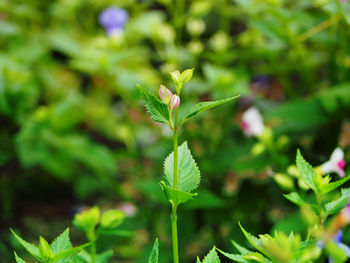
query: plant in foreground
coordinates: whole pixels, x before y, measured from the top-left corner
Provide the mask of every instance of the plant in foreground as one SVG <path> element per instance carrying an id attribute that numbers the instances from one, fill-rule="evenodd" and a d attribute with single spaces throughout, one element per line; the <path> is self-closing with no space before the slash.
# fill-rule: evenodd
<path id="1" fill-rule="evenodd" d="M 42 237 L 39 238 L 39 243 L 38 247 L 25 241 L 11 229 L 14 236 L 21 245 L 38 261 L 42 263 L 107 263 L 113 257 L 113 250 L 110 249 L 99 253 L 96 250 L 96 242 L 101 235 L 116 236 L 130 236 L 131 232 L 115 229 L 124 221 L 125 213 L 119 210 L 113 209 L 107 210 L 101 215 L 100 211 L 98 207 L 94 207 L 80 213 L 75 216 L 73 223 L 76 228 L 84 232 L 89 242 L 80 246 L 73 248 L 69 237 L 69 230 L 68 228 L 50 244 Z M 26 262 L 15 253 L 16 263 L 24 263 Z M 90 247 L 89 251 L 85 250 L 84 247 Z"/>
<path id="2" fill-rule="evenodd" d="M 306 187 L 288 194 L 284 195 L 288 200 L 301 207 L 301 211 L 302 217 L 307 225 L 307 233 L 304 241 L 301 234 L 292 232 L 288 235 L 279 231 L 275 231 L 275 235 L 271 236 L 267 234 L 261 235 L 257 238 L 250 234 L 240 225 L 242 231 L 249 242 L 257 251 L 253 251 L 241 246 L 234 242 L 233 243 L 239 254 L 231 254 L 218 250 L 225 256 L 237 262 L 241 262 L 245 263 L 252 262 L 303 263 L 319 261 L 323 257 L 323 252 L 329 256 L 331 262 L 335 262 L 339 263 L 346 262 L 350 254 L 350 250 L 345 244 L 341 243 L 340 231 L 350 223 L 350 188 L 340 188 L 339 198 L 330 197 L 330 193 L 337 189 L 350 179 L 350 175 L 338 180 L 331 182 L 331 178 L 329 175 L 323 176 L 314 169 L 303 157 L 298 150 L 296 160 L 296 164 L 300 177 Z M 312 193 L 304 192 L 311 189 Z M 330 219 L 331 215 L 337 215 Z"/>
<path id="3" fill-rule="evenodd" d="M 200 172 L 191 154 L 186 141 L 179 146 L 178 141 L 179 130 L 186 121 L 199 113 L 237 98 L 237 96 L 215 101 L 202 102 L 195 105 L 185 116 L 182 120 L 179 120 L 179 112 L 181 91 L 184 86 L 192 77 L 193 69 L 188 69 L 183 72 L 175 71 L 170 74 L 175 86 L 175 94 L 162 84 L 159 90 L 160 100 L 145 88 L 138 86 L 146 107 L 150 116 L 154 121 L 162 123 L 167 123 L 173 132 L 173 152 L 165 159 L 164 166 L 164 180 L 160 182 L 161 187 L 166 197 L 169 201 L 171 205 L 171 225 L 172 231 L 173 259 L 174 263 L 179 263 L 177 224 L 177 211 L 178 207 L 181 203 L 185 203 L 193 199 L 196 194 L 192 192 L 197 188 L 200 182 Z M 158 242 L 156 241 L 150 257 L 150 262 L 158 262 L 157 252 Z"/>

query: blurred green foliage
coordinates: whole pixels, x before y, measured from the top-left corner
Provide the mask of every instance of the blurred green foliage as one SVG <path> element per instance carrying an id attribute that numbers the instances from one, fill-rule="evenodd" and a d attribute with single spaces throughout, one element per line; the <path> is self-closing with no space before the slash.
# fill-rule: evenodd
<path id="1" fill-rule="evenodd" d="M 0 0 L 0 185 L 1 211 L 0 254 L 2 262 L 13 262 L 12 248 L 16 246 L 8 230 L 9 225 L 21 229 L 26 240 L 37 238 L 39 234 L 52 239 L 68 226 L 45 228 L 45 224 L 59 224 L 63 219 L 70 222 L 76 209 L 85 203 L 109 208 L 122 207 L 136 211 L 125 219 L 126 229 L 138 232 L 135 236 L 113 241 L 117 252 L 114 260 L 121 262 L 146 262 L 155 236 L 159 237 L 160 249 L 159 262 L 170 262 L 171 257 L 167 203 L 158 184 L 162 174 L 162 161 L 171 152 L 169 132 L 164 125 L 155 125 L 147 116 L 140 99 L 136 84 L 146 87 L 156 93 L 160 83 L 171 85 L 170 71 L 195 67 L 193 79 L 183 91 L 182 107 L 185 113 L 194 102 L 212 100 L 242 94 L 239 104 L 222 106 L 219 111 L 212 111 L 185 126 L 179 139 L 186 138 L 202 174 L 202 185 L 195 200 L 179 210 L 179 229 L 183 262 L 193 262 L 198 254 L 201 259 L 213 245 L 229 252 L 231 237 L 241 244 L 245 242 L 237 223 L 239 219 L 250 233 L 263 233 L 276 229 L 286 232 L 301 228 L 296 208 L 281 197 L 283 192 L 274 179 L 276 174 L 285 174 L 299 147 L 311 164 L 318 165 L 328 160 L 330 154 L 336 146 L 341 145 L 349 161 L 350 129 L 350 53 L 349 46 L 350 4 L 336 0 L 218 0 L 214 2 L 210 0 L 105 0 L 95 1 L 73 0 Z M 270 131 L 260 138 L 246 138 L 239 127 L 240 114 L 251 105 L 258 106 Z M 130 15 L 121 35 L 107 37 L 98 22 L 99 13 L 113 5 L 125 9 Z M 345 231 L 344 240 L 350 241 L 350 234 Z"/>

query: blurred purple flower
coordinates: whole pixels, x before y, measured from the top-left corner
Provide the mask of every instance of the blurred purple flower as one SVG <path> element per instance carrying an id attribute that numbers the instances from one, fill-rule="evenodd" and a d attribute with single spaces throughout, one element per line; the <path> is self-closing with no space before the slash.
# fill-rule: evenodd
<path id="1" fill-rule="evenodd" d="M 100 25 L 104 27 L 108 36 L 111 36 L 118 33 L 122 31 L 124 24 L 127 22 L 128 18 L 128 13 L 123 9 L 119 8 L 115 6 L 113 6 L 106 9 L 100 13 L 99 17 L 99 21 Z"/>

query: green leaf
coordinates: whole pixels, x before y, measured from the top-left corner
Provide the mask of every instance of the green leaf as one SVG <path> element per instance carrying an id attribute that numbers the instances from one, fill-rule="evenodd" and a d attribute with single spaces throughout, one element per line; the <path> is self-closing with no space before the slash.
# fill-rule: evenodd
<path id="1" fill-rule="evenodd" d="M 231 241 L 234 247 L 243 255 L 245 255 L 250 253 L 253 252 L 240 245 L 234 241 L 233 240 Z"/>
<path id="2" fill-rule="evenodd" d="M 340 180 L 333 182 L 330 183 L 322 186 L 321 190 L 323 194 L 325 194 L 336 189 L 342 185 L 350 179 L 350 175 L 348 175 L 348 176 Z"/>
<path id="3" fill-rule="evenodd" d="M 244 257 L 244 258 L 249 260 L 250 261 L 264 263 L 265 259 L 263 255 L 257 252 L 253 252 L 248 254 L 242 257 Z"/>
<path id="4" fill-rule="evenodd" d="M 202 263 L 220 263 L 220 260 L 217 254 L 216 249 L 215 247 L 214 247 L 203 260 Z"/>
<path id="5" fill-rule="evenodd" d="M 336 214 L 340 212 L 349 202 L 350 198 L 350 188 L 342 188 L 341 191 L 341 197 L 336 200 L 333 201 L 326 204 L 325 207 L 326 212 L 330 215 L 331 214 Z"/>
<path id="6" fill-rule="evenodd" d="M 184 192 L 180 190 L 170 187 L 163 181 L 160 182 L 160 183 L 164 193 L 171 204 L 177 206 L 182 203 L 185 203 L 193 199 L 193 197 L 197 195 L 198 194 L 187 193 L 189 192 Z"/>
<path id="7" fill-rule="evenodd" d="M 125 213 L 123 211 L 115 209 L 112 209 L 107 211 L 102 215 L 101 220 L 101 226 L 105 228 L 114 228 L 120 225 L 123 221 L 125 217 Z"/>
<path id="8" fill-rule="evenodd" d="M 169 121 L 169 110 L 168 105 L 167 105 L 163 103 L 156 97 L 146 89 L 138 85 L 137 85 L 142 96 L 144 100 L 144 102 L 150 116 L 153 120 L 157 122 L 164 123 Z"/>
<path id="9" fill-rule="evenodd" d="M 67 258 L 73 256 L 79 252 L 83 249 L 91 244 L 90 242 L 85 244 L 84 244 L 80 246 L 72 248 L 67 250 L 61 251 L 57 254 L 54 256 L 53 260 L 54 262 L 59 260 Z"/>
<path id="10" fill-rule="evenodd" d="M 18 242 L 30 253 L 33 257 L 39 261 L 41 261 L 43 260 L 41 256 L 40 255 L 39 249 L 34 245 L 27 242 L 20 237 L 11 229 L 10 229 L 12 233 Z"/>
<path id="11" fill-rule="evenodd" d="M 201 262 L 198 256 L 196 262 L 197 263 L 201 263 Z"/>
<path id="12" fill-rule="evenodd" d="M 15 251 L 14 253 L 15 257 L 17 263 L 27 263 L 17 255 Z"/>
<path id="13" fill-rule="evenodd" d="M 250 244 L 260 252 L 264 254 L 267 254 L 265 250 L 262 248 L 261 244 L 261 240 L 260 240 L 245 230 L 239 222 L 239 225 L 244 235 Z"/>
<path id="14" fill-rule="evenodd" d="M 316 187 L 314 182 L 316 175 L 316 173 L 312 166 L 305 160 L 298 149 L 297 153 L 296 162 L 297 167 L 300 173 L 301 178 L 304 180 L 305 184 L 316 192 L 317 191 L 317 187 Z"/>
<path id="15" fill-rule="evenodd" d="M 293 203 L 299 206 L 302 206 L 306 204 L 307 202 L 299 195 L 300 194 L 296 192 L 292 192 L 288 194 L 284 194 L 285 199 L 286 198 Z"/>
<path id="16" fill-rule="evenodd" d="M 69 228 L 67 228 L 64 232 L 57 237 L 51 244 L 50 246 L 52 250 L 55 255 L 62 251 L 72 248 L 72 247 L 69 236 Z"/>
<path id="17" fill-rule="evenodd" d="M 239 96 L 240 95 L 236 96 L 220 100 L 215 101 L 201 102 L 196 104 L 190 111 L 185 118 L 184 121 L 198 114 L 199 113 L 212 108 L 220 105 L 230 101 L 239 97 Z"/>
<path id="18" fill-rule="evenodd" d="M 152 249 L 148 259 L 148 263 L 158 263 L 159 250 L 158 237 L 155 241 Z"/>
<path id="19" fill-rule="evenodd" d="M 42 237 L 40 235 L 39 240 L 39 250 L 40 254 L 45 260 L 49 260 L 53 258 L 54 256 L 54 254 L 50 246 L 46 240 Z"/>
<path id="20" fill-rule="evenodd" d="M 235 254 L 233 254 L 227 253 L 219 249 L 217 249 L 218 251 L 226 257 L 233 260 L 237 262 L 244 263 L 251 263 L 246 259 L 245 259 L 243 255 Z"/>
<path id="21" fill-rule="evenodd" d="M 200 172 L 197 166 L 195 161 L 192 156 L 190 151 L 188 147 L 186 140 L 182 145 L 178 147 L 178 174 L 177 178 L 178 182 L 178 189 L 182 191 L 187 192 L 191 191 L 198 187 L 200 180 Z M 164 171 L 166 179 L 170 186 L 174 187 L 173 181 L 174 169 L 174 151 L 166 159 L 164 165 Z"/>
<path id="22" fill-rule="evenodd" d="M 90 241 L 94 239 L 95 233 L 95 228 L 99 222 L 100 216 L 100 212 L 98 207 L 94 207 L 90 209 L 76 215 L 73 221 L 74 226 L 79 229 L 85 232 L 87 236 Z"/>

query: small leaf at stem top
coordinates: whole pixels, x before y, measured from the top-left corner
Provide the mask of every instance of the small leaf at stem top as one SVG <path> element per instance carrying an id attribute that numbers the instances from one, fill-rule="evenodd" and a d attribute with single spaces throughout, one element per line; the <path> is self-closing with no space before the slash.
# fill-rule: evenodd
<path id="1" fill-rule="evenodd" d="M 149 114 L 151 118 L 152 119 L 157 122 L 164 123 L 169 122 L 170 117 L 169 114 L 169 109 L 167 104 L 163 103 L 156 97 L 146 89 L 138 85 L 139 90 L 144 100 L 145 105 Z"/>

